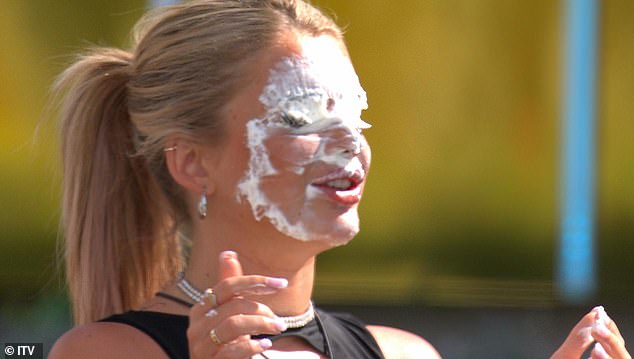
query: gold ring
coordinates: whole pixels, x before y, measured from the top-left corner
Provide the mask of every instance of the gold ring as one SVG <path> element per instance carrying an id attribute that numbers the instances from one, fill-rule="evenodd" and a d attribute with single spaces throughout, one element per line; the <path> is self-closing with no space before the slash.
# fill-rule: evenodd
<path id="1" fill-rule="evenodd" d="M 215 331 L 215 329 L 211 329 L 209 333 L 211 340 L 214 344 L 219 345 L 223 344 L 219 339 Z"/>
<path id="2" fill-rule="evenodd" d="M 211 306 L 213 308 L 217 307 L 217 298 L 212 288 L 207 288 L 204 293 L 204 297 L 208 299 Z"/>

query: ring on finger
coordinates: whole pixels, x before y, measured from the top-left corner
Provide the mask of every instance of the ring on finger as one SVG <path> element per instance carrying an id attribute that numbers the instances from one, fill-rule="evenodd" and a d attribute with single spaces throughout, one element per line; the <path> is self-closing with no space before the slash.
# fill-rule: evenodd
<path id="1" fill-rule="evenodd" d="M 209 336 L 211 340 L 214 344 L 219 345 L 223 344 L 218 337 L 216 333 L 215 329 L 211 329 L 209 333 Z"/>
<path id="2" fill-rule="evenodd" d="M 217 307 L 217 298 L 212 288 L 207 288 L 204 293 L 204 297 L 208 299 L 211 306 L 213 308 Z"/>

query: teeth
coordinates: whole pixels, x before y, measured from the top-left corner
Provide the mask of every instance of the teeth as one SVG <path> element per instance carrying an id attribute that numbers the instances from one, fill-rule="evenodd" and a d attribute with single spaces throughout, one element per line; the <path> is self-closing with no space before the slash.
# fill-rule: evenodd
<path id="1" fill-rule="evenodd" d="M 339 189 L 347 189 L 351 187 L 352 186 L 352 182 L 350 180 L 346 179 L 340 179 L 332 181 L 331 181 L 326 184 L 330 187 L 331 187 Z"/>

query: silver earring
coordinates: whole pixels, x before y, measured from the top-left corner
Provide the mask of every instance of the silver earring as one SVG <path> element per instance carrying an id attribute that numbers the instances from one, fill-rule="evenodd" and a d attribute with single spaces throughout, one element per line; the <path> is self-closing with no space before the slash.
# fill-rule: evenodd
<path id="1" fill-rule="evenodd" d="M 198 211 L 199 217 L 200 219 L 204 219 L 207 215 L 207 190 L 205 185 L 203 189 L 198 205 Z"/>

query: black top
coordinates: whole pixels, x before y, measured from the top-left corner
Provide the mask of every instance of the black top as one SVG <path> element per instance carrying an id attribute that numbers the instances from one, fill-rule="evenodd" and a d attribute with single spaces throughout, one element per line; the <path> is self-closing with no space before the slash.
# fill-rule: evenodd
<path id="1" fill-rule="evenodd" d="M 330 358 L 339 359 L 355 358 L 362 359 L 384 359 L 378 344 L 362 322 L 352 315 L 343 313 L 329 313 L 316 308 L 316 318 L 304 327 L 296 329 L 290 329 L 279 335 L 269 337 L 272 341 L 288 336 L 296 336 L 303 339 L 317 350 Z M 171 359 L 189 359 L 188 344 L 186 334 L 189 320 L 187 316 L 148 311 L 129 311 L 122 314 L 113 315 L 103 319 L 99 322 L 113 322 L 126 324 L 132 326 L 145 333 L 158 343 Z"/>

